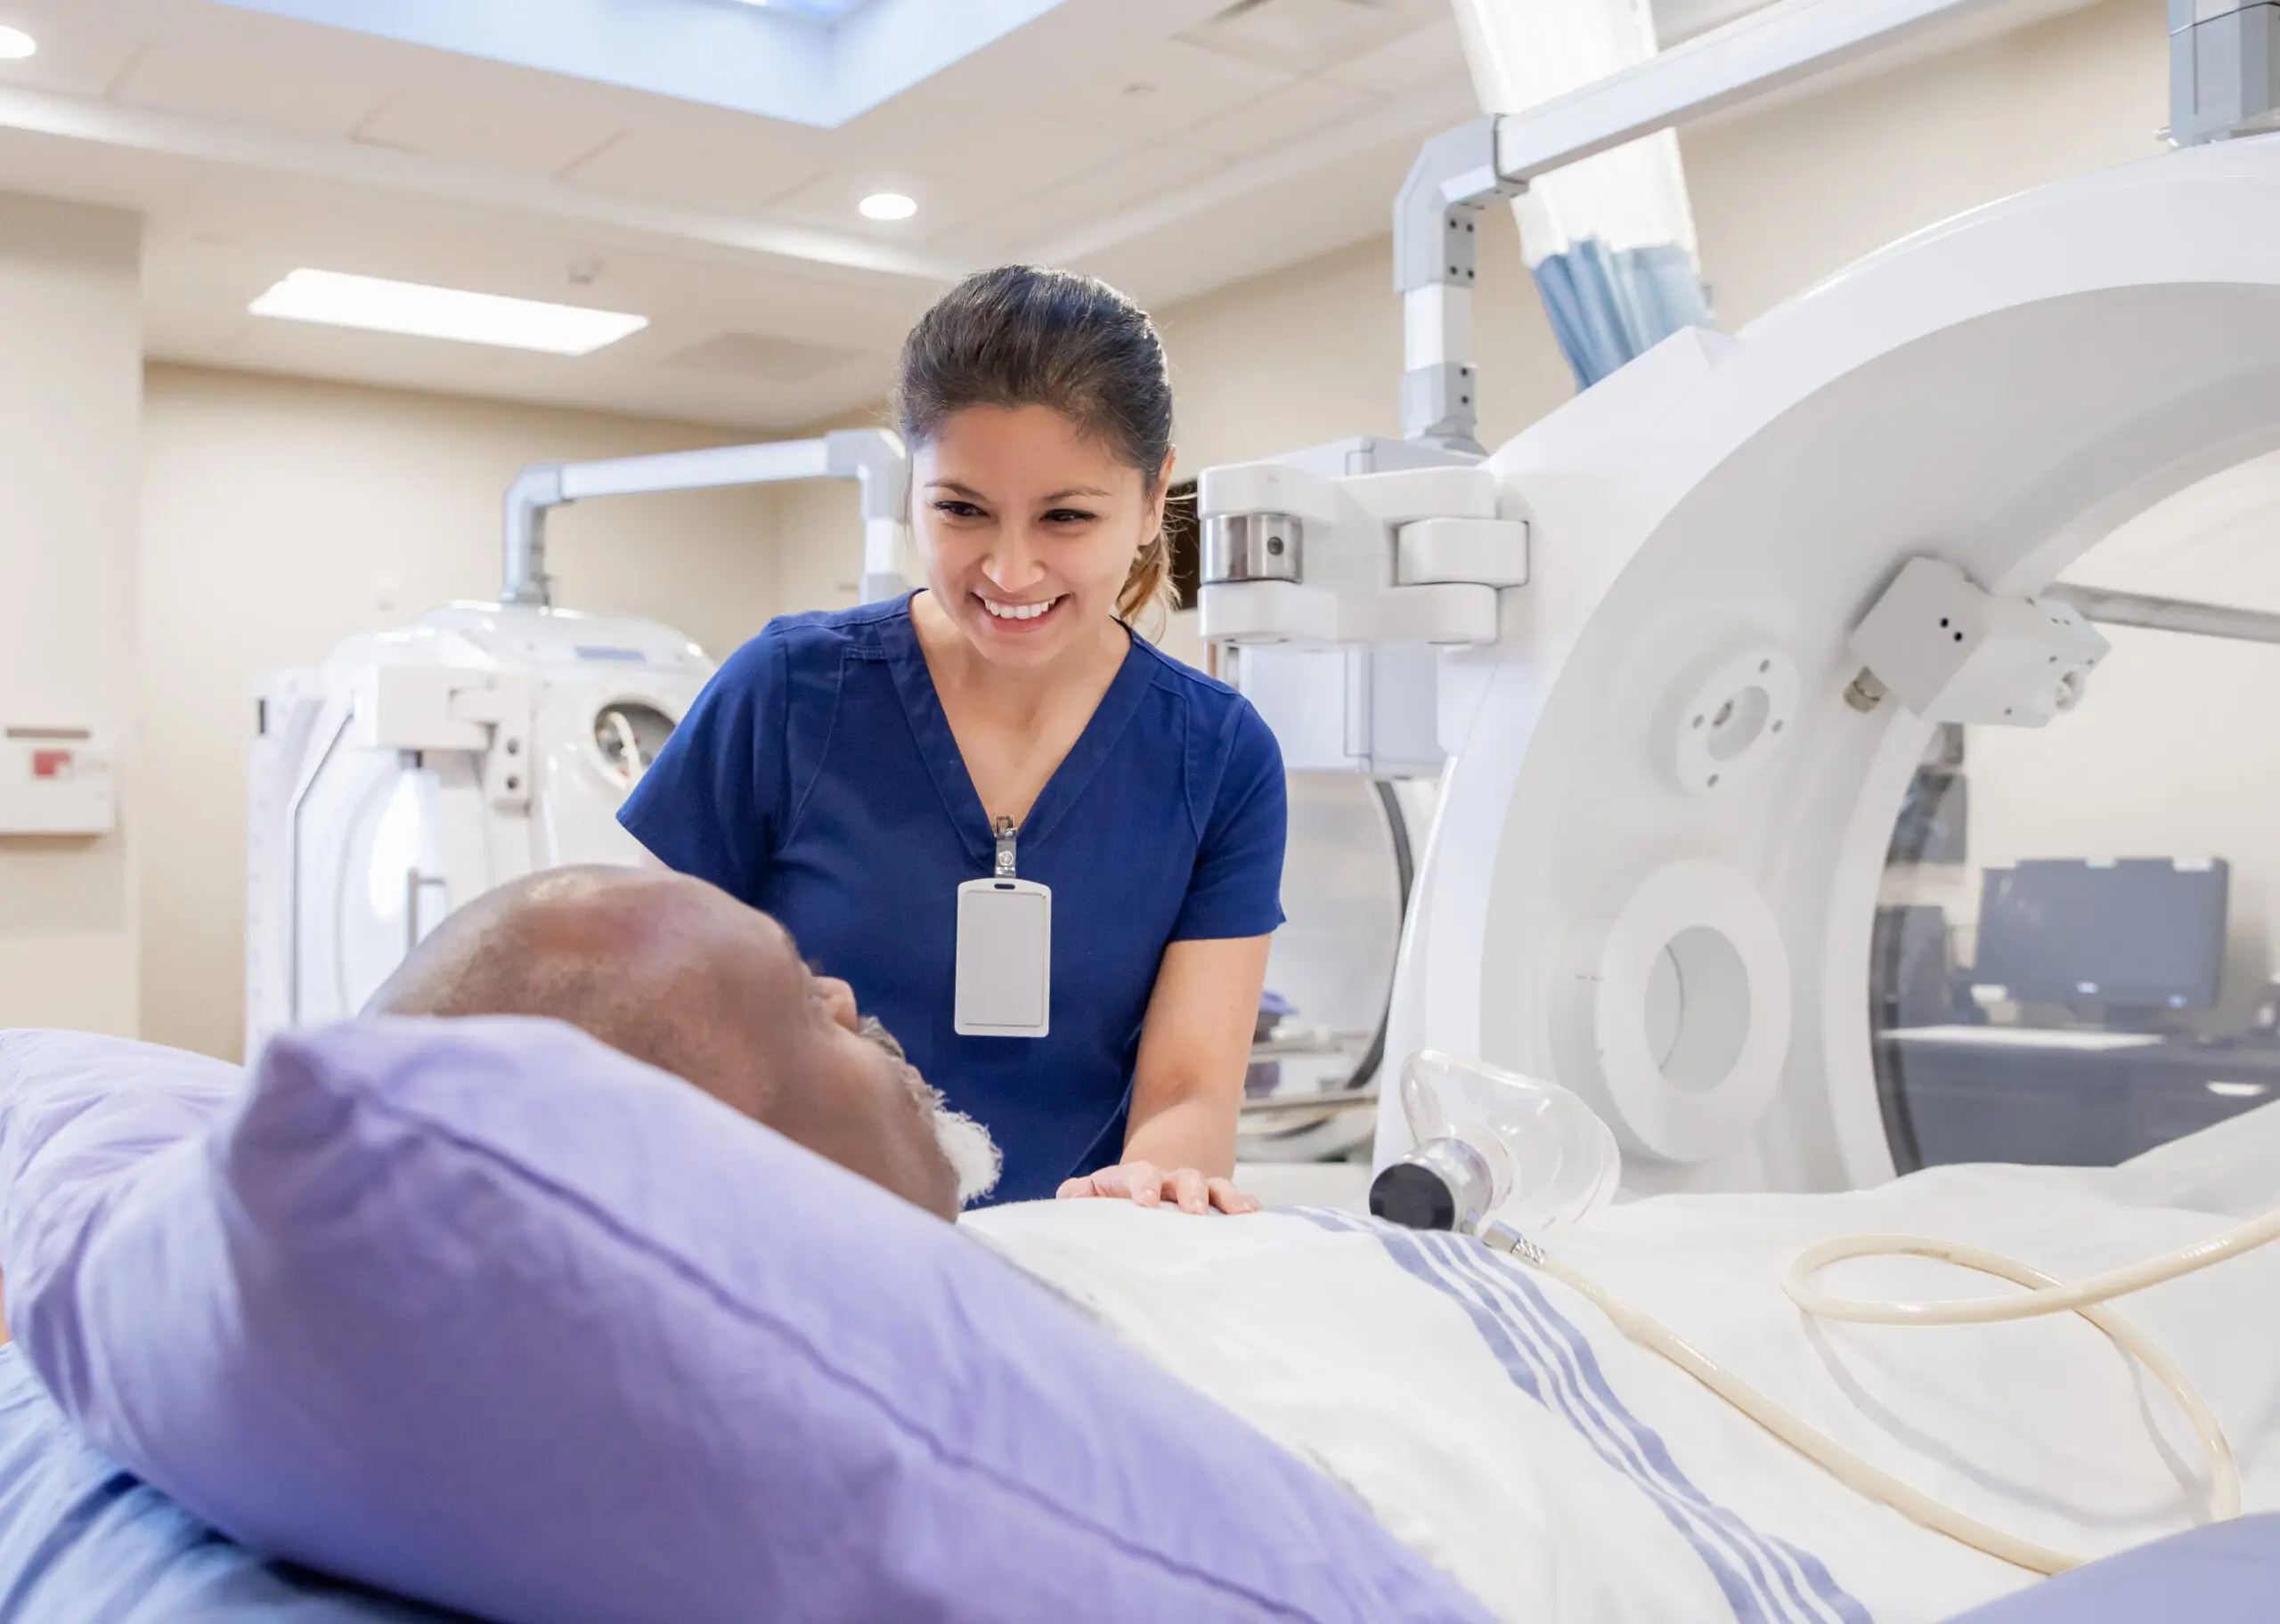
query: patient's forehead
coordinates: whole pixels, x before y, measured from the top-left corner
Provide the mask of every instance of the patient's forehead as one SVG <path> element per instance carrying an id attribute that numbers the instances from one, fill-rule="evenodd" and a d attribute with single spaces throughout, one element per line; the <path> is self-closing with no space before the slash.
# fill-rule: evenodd
<path id="1" fill-rule="evenodd" d="M 746 910 L 753 941 L 773 957 L 780 957 L 796 965 L 801 962 L 796 942 L 786 929 L 770 915 L 755 910 Z"/>
<path id="2" fill-rule="evenodd" d="M 730 902 L 739 916 L 732 921 L 731 946 L 723 956 L 733 960 L 735 976 L 740 980 L 753 978 L 773 996 L 794 995 L 809 974 L 792 936 L 780 923 L 764 913 Z"/>

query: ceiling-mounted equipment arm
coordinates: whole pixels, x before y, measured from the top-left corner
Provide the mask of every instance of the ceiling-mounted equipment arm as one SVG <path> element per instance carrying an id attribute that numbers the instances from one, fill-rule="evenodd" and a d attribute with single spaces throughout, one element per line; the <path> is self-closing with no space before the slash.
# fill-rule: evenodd
<path id="1" fill-rule="evenodd" d="M 818 479 L 851 479 L 859 483 L 865 530 L 863 602 L 896 595 L 903 589 L 897 553 L 907 532 L 908 460 L 899 438 L 885 430 L 839 430 L 817 439 L 707 449 L 581 463 L 532 464 L 519 472 L 507 491 L 504 510 L 502 602 L 544 605 L 551 602 L 551 581 L 545 570 L 545 521 L 548 509 L 588 497 L 637 494 Z"/>
<path id="2" fill-rule="evenodd" d="M 1495 198 L 1516 196 L 1524 187 L 1501 178 L 1495 162 L 1497 118 L 1483 117 L 1428 140 L 1397 195 L 1394 228 L 1396 289 L 1403 300 L 1405 353 L 1400 409 L 1405 439 L 1478 457 L 1486 453 L 1476 437 L 1476 375 L 1471 361 L 1471 304 L 1478 256 L 1477 219 L 1484 207 Z"/>
<path id="3" fill-rule="evenodd" d="M 1485 117 L 1429 139 L 1401 190 L 1394 214 L 1396 286 L 1404 301 L 1405 340 L 1402 418 L 1405 439 L 1468 455 L 1479 456 L 1471 325 L 1478 215 L 1494 199 L 1517 197 L 1537 176 L 1856 60 L 1926 28 L 1986 7 L 1988 0 L 1778 0 L 1774 3 L 1582 88 L 1519 111 Z M 2170 0 L 2178 105 L 2172 121 L 2180 142 L 2268 126 L 2280 62 L 2266 68 L 2256 42 L 2280 52 L 2280 16 L 2276 0 L 2204 0 L 2203 5 L 2235 6 L 2215 26 L 2191 27 L 2195 0 Z M 2194 110 L 2192 63 L 2198 60 L 2204 85 L 2215 75 L 2221 91 L 2204 91 L 2205 115 Z"/>

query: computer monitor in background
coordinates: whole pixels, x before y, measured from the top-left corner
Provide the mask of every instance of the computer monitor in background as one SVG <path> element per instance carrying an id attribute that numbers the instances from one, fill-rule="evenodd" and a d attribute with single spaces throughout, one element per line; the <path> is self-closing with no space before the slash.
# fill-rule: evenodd
<path id="1" fill-rule="evenodd" d="M 1973 982 L 2001 987 L 2011 1002 L 2124 1009 L 2206 1009 L 2220 1000 L 2229 866 L 2224 860 L 2133 859 L 2109 861 L 2041 859 L 1984 872 Z"/>
<path id="2" fill-rule="evenodd" d="M 1944 909 L 1933 905 L 1879 905 L 1875 914 L 1871 942 L 1872 1020 L 1877 1030 L 1944 1025 L 1953 1019 L 1948 919 Z"/>

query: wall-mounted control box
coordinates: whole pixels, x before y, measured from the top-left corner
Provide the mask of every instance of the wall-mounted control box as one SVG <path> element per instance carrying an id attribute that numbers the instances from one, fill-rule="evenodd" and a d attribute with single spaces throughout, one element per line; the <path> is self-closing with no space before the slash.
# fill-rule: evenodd
<path id="1" fill-rule="evenodd" d="M 8 725 L 0 727 L 0 836 L 92 836 L 110 833 L 117 827 L 117 800 L 113 755 L 108 742 L 90 728 L 59 726 Z"/>

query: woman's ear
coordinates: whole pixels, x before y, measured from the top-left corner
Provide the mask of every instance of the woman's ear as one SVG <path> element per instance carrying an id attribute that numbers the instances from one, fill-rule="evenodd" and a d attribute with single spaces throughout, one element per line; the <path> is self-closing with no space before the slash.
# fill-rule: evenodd
<path id="1" fill-rule="evenodd" d="M 1148 528 L 1150 540 L 1161 532 L 1166 520 L 1169 490 L 1177 461 L 1177 446 L 1168 447 L 1153 483 L 1152 525 Z M 1148 542 L 1143 541 L 1144 550 Z"/>

